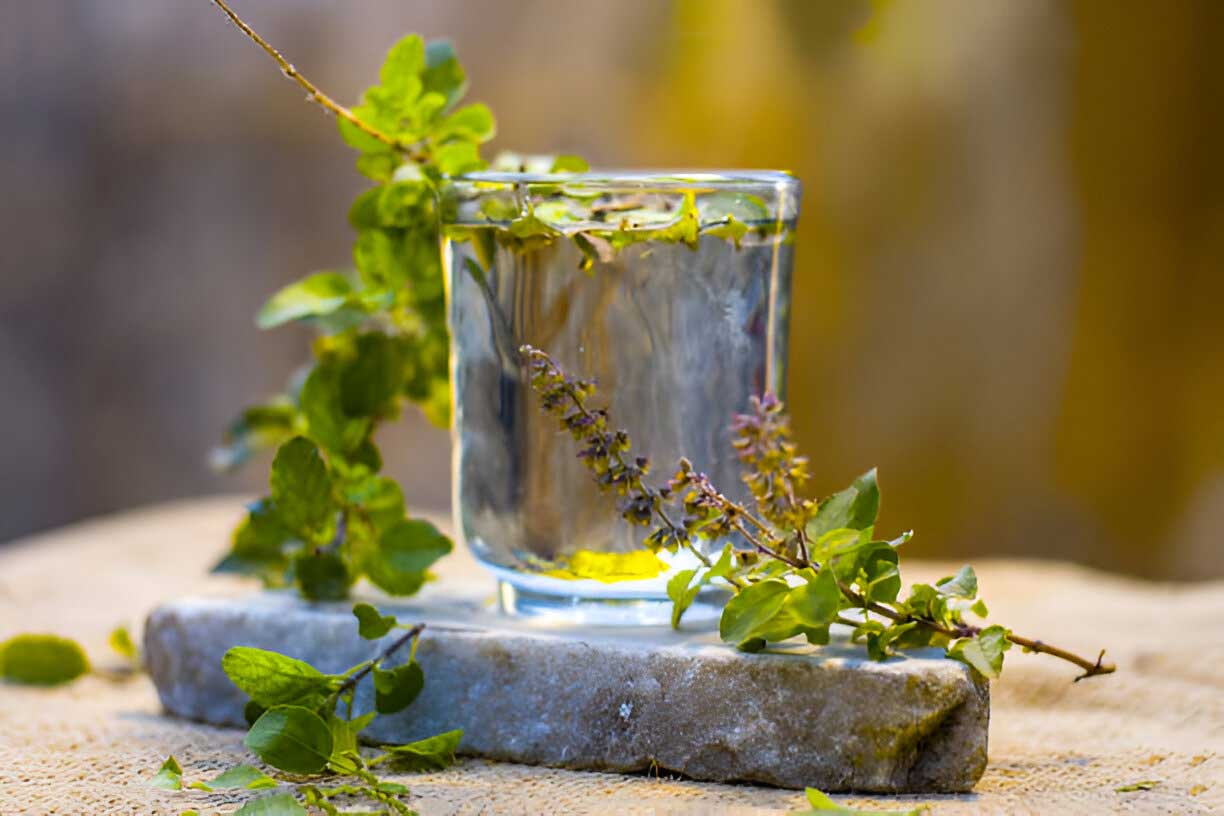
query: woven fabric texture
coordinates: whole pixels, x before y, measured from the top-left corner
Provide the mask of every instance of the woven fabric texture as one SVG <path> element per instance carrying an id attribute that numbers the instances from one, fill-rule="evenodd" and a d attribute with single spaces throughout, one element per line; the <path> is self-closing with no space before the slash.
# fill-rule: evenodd
<path id="1" fill-rule="evenodd" d="M 1009 652 L 1005 677 L 994 684 L 989 767 L 973 795 L 921 797 L 837 797 L 848 806 L 899 809 L 927 802 L 935 814 L 1030 813 L 1224 813 L 1224 622 L 1224 583 L 1185 585 L 1150 584 L 1056 563 L 994 560 L 975 565 L 994 620 L 1087 654 L 1104 645 L 1120 669 L 1115 675 L 1073 684 L 1074 668 L 1047 657 Z M 185 780 L 204 779 L 249 758 L 242 745 L 242 734 L 162 716 L 155 692 L 144 676 L 118 682 L 95 674 L 61 689 L 34 689 L 0 685 L 0 814 L 178 814 L 190 808 L 206 813 L 229 813 L 253 795 L 158 791 L 145 784 L 170 753 L 183 764 Z M 143 617 L 160 601 L 195 593 L 230 593 L 251 589 L 237 580 L 206 576 L 241 511 L 241 497 L 223 497 L 171 504 L 84 523 L 0 548 L 0 639 L 22 631 L 52 632 L 78 638 L 101 668 L 109 661 L 106 636 L 115 624 L 128 623 L 137 637 Z M 759 787 L 531 767 L 469 759 L 444 772 L 396 778 L 412 787 L 414 807 L 424 814 L 708 814 L 776 814 L 805 807 L 801 793 Z M 931 580 L 956 566 L 923 562 L 906 565 L 906 580 Z M 477 569 L 458 553 L 449 560 L 447 571 Z M 1117 788 L 1140 782 L 1155 782 L 1150 791 L 1118 792 Z"/>

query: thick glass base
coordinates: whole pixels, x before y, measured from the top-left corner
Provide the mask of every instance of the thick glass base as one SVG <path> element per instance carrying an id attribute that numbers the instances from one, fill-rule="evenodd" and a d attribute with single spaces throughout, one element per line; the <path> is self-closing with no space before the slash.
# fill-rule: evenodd
<path id="1" fill-rule="evenodd" d="M 501 611 L 508 615 L 535 619 L 559 625 L 624 627 L 645 626 L 670 626 L 673 604 L 667 597 L 590 597 L 554 594 L 530 590 L 503 579 L 498 581 L 498 600 Z M 684 615 L 685 625 L 710 626 L 719 619 L 726 592 L 713 588 L 698 597 Z"/>

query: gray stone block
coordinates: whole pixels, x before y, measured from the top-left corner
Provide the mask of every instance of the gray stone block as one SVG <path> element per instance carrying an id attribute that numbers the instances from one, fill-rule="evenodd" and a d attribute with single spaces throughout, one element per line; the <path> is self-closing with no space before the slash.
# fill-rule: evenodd
<path id="1" fill-rule="evenodd" d="M 460 753 L 500 760 L 581 769 L 633 772 L 655 768 L 702 780 L 758 782 L 794 788 L 813 786 L 828 791 L 902 792 L 969 791 L 986 768 L 989 686 L 962 665 L 929 650 L 881 663 L 867 661 L 859 647 L 835 644 L 818 649 L 806 646 L 749 655 L 718 643 L 715 632 L 660 629 L 562 629 L 498 616 L 472 598 L 449 598 L 429 589 L 414 604 L 374 601 L 406 622 L 427 621 L 417 656 L 426 674 L 426 689 L 413 705 L 398 715 L 379 717 L 366 734 L 375 741 L 406 742 L 458 727 L 465 731 Z M 218 725 L 242 725 L 244 697 L 221 672 L 220 658 L 231 645 L 248 645 L 283 652 L 335 673 L 376 654 L 382 645 L 359 639 L 349 604 L 308 604 L 287 593 L 265 593 L 242 598 L 180 600 L 160 607 L 147 620 L 145 660 L 167 712 Z M 371 693 L 366 682 L 356 708 L 369 711 Z"/>

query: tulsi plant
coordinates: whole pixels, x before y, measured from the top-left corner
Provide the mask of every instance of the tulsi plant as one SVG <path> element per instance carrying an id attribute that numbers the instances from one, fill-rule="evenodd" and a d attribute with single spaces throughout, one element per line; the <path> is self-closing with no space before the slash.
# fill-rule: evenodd
<path id="1" fill-rule="evenodd" d="M 732 419 L 733 442 L 753 504 L 734 502 L 686 459 L 680 460 L 670 480 L 660 487 L 649 483 L 649 459 L 633 453 L 629 433 L 611 426 L 607 410 L 591 406 L 596 384 L 569 375 L 545 352 L 525 345 L 519 350 L 542 406 L 577 443 L 580 457 L 601 489 L 615 496 L 621 518 L 644 529 L 644 545 L 652 552 L 688 550 L 701 566 L 678 571 L 667 584 L 676 626 L 703 588 L 713 583 L 732 589 L 733 595 L 721 611 L 720 638 L 749 653 L 800 635 L 813 644 L 828 644 L 832 625 L 843 624 L 873 659 L 882 660 L 902 649 L 937 646 L 986 677 L 998 677 L 1006 650 L 1012 645 L 1064 659 L 1083 670 L 1078 679 L 1114 672 L 1114 665 L 1103 662 L 1104 651 L 1094 660 L 1015 633 L 1001 625 L 972 623 L 968 617 L 985 618 L 988 610 L 978 593 L 978 579 L 969 565 L 933 584 L 916 584 L 903 596 L 898 550 L 912 534 L 884 540 L 874 531 L 881 497 L 874 469 L 858 477 L 849 487 L 819 502 L 800 498 L 809 477 L 807 458 L 799 456 L 782 403 L 770 395 L 753 399 L 748 413 Z"/>

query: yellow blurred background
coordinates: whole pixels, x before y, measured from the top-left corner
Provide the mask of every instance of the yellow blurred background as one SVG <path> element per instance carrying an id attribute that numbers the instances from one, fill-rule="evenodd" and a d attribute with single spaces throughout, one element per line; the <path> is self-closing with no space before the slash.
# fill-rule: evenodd
<path id="1" fill-rule="evenodd" d="M 362 0 L 235 0 L 236 7 L 310 78 L 341 100 L 355 100 L 400 33 L 452 37 L 472 79 L 469 98 L 490 103 L 500 121 L 494 150 L 578 152 L 603 167 L 748 167 L 792 169 L 806 184 L 797 251 L 790 401 L 801 443 L 813 460 L 816 492 L 833 491 L 872 464 L 882 469 L 884 530 L 916 529 L 911 554 L 967 558 L 1003 554 L 1062 558 L 1160 578 L 1204 578 L 1224 573 L 1224 3 L 1007 0 L 703 0 Z M 7 6 L 0 35 L 0 541 L 100 512 L 205 492 L 260 489 L 263 462 L 236 478 L 209 473 L 205 456 L 229 417 L 248 401 L 276 391 L 305 353 L 305 331 L 257 332 L 251 318 L 266 294 L 306 272 L 348 262 L 347 204 L 364 185 L 332 124 L 205 0 L 48 0 Z M 417 506 L 445 507 L 448 439 L 413 416 L 383 435 L 390 465 Z"/>

